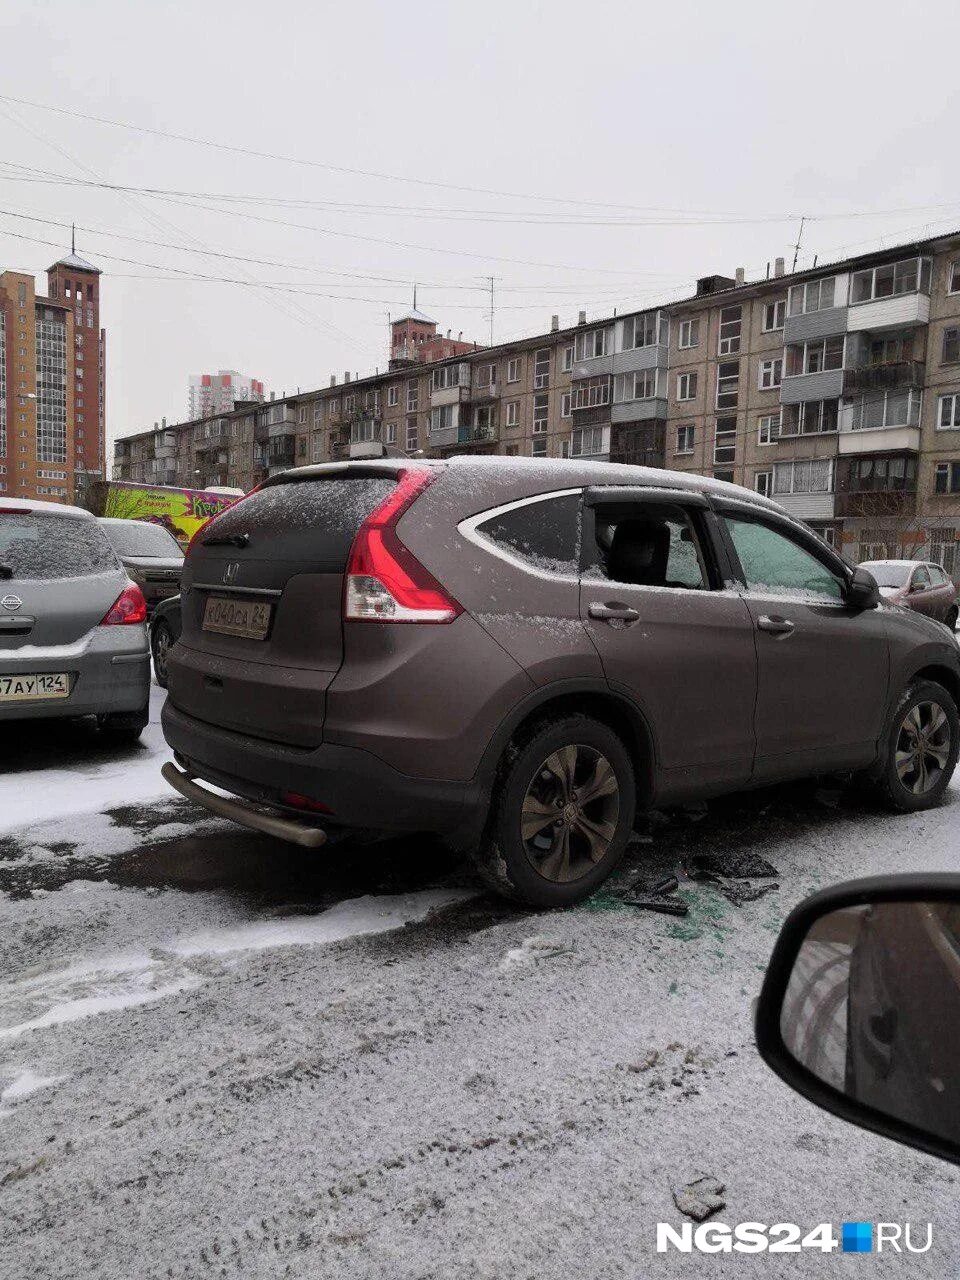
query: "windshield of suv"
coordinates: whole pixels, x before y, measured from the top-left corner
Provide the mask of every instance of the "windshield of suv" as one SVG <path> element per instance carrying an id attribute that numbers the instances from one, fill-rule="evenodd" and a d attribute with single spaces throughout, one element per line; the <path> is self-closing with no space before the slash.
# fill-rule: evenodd
<path id="1" fill-rule="evenodd" d="M 858 566 L 870 572 L 875 579 L 879 587 L 899 588 L 905 585 L 914 565 L 907 566 L 895 563 L 882 562 L 865 562 Z"/>
<path id="2" fill-rule="evenodd" d="M 98 524 L 92 519 L 80 519 L 55 515 L 36 516 L 28 512 L 0 513 L 0 582 L 12 579 L 48 580 L 62 578 L 73 578 L 107 572 L 119 568 L 116 556 Z"/>
<path id="3" fill-rule="evenodd" d="M 115 522 L 103 522 L 102 526 L 108 538 L 118 554 L 122 555 L 150 558 L 183 558 L 183 551 L 176 539 L 161 525 L 143 521 L 129 520 L 120 520 Z"/>

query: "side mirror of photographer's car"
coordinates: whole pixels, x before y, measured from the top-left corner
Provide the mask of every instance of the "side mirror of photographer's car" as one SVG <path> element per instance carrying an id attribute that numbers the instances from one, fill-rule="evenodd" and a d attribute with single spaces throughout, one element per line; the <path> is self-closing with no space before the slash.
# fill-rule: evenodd
<path id="1" fill-rule="evenodd" d="M 757 1007 L 756 1042 L 763 1060 L 791 1087 L 821 1107 L 853 1123 L 960 1165 L 960 906 L 960 875 L 911 875 L 868 879 L 839 885 L 804 900 L 787 918 L 772 954 Z"/>

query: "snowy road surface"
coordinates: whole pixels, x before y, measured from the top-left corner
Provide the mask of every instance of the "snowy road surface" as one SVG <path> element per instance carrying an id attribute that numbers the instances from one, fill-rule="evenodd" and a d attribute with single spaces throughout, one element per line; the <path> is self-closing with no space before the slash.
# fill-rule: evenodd
<path id="1" fill-rule="evenodd" d="M 655 1223 L 681 1223 L 670 1188 L 707 1173 L 726 1185 L 722 1222 L 932 1221 L 932 1252 L 890 1261 L 900 1275 L 955 1274 L 957 1175 L 951 1167 L 851 1128 L 795 1096 L 760 1064 L 751 1041 L 751 1006 L 779 923 L 792 904 L 817 886 L 864 873 L 958 867 L 959 791 L 933 814 L 892 819 L 862 797 L 819 791 L 813 784 L 735 798 L 654 826 L 651 841 L 632 847 L 625 871 L 679 869 L 692 854 L 732 848 L 761 854 L 777 867 L 779 890 L 737 908 L 701 880 L 681 885 L 692 910 L 683 920 L 635 910 L 609 891 L 569 913 L 525 915 L 483 894 L 468 872 L 426 839 L 308 854 L 208 819 L 165 790 L 157 774 L 164 747 L 155 723 L 138 750 L 106 750 L 89 727 L 32 727 L 24 739 L 0 745 L 0 1277 L 50 1278 L 233 1277 L 528 1277 L 532 1278 L 860 1274 L 875 1264 L 855 1256 L 656 1254 Z"/>

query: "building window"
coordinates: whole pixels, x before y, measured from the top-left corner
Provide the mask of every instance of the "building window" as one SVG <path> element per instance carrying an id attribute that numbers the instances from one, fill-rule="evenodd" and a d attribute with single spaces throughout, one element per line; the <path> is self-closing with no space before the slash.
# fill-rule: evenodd
<path id="1" fill-rule="evenodd" d="M 431 376 L 431 385 L 433 390 L 439 390 L 453 388 L 461 385 L 461 366 L 457 364 L 449 364 L 433 370 Z"/>
<path id="2" fill-rule="evenodd" d="M 716 419 L 715 433 L 714 456 L 713 460 L 715 465 L 729 464 L 735 461 L 736 447 L 737 421 L 735 417 L 725 417 Z"/>
<path id="3" fill-rule="evenodd" d="M 545 456 L 547 452 L 547 441 L 545 437 L 540 437 L 531 441 L 531 456 Z"/>
<path id="4" fill-rule="evenodd" d="M 834 306 L 836 279 L 831 277 L 791 287 L 788 296 L 788 314 L 792 316 L 829 309 Z"/>
<path id="5" fill-rule="evenodd" d="M 829 338 L 816 340 L 790 347 L 787 352 L 788 366 L 788 376 L 820 373 L 825 371 L 842 369 L 844 364 L 845 339 L 842 335 Z"/>
<path id="6" fill-rule="evenodd" d="M 960 292 L 960 260 L 951 263 L 948 270 L 948 286 L 947 293 L 952 294 Z"/>
<path id="7" fill-rule="evenodd" d="M 658 370 L 648 370 L 641 372 L 618 375 L 615 380 L 614 391 L 614 402 L 621 403 L 638 400 L 647 400 L 656 398 L 658 389 Z"/>
<path id="8" fill-rule="evenodd" d="M 807 401 L 787 406 L 781 412 L 780 438 L 794 436 L 837 432 L 839 425 L 839 401 L 834 399 L 819 401 Z"/>
<path id="9" fill-rule="evenodd" d="M 852 305 L 883 298 L 917 292 L 930 293 L 931 260 L 927 258 L 912 258 L 896 263 L 854 272 L 851 278 L 850 300 Z"/>
<path id="10" fill-rule="evenodd" d="M 938 430 L 960 429 L 960 394 L 949 394 L 939 396 L 939 405 L 936 425 Z"/>
<path id="11" fill-rule="evenodd" d="M 911 389 L 866 394 L 844 406 L 845 422 L 851 430 L 878 429 L 891 427 L 919 425 L 921 392 Z"/>
<path id="12" fill-rule="evenodd" d="M 443 405 L 431 408 L 429 428 L 431 434 L 448 430 L 454 428 L 457 424 L 454 411 L 457 406 L 451 405 Z"/>
<path id="13" fill-rule="evenodd" d="M 960 461 L 937 463 L 935 471 L 935 494 L 955 494 L 960 493 Z"/>
<path id="14" fill-rule="evenodd" d="M 785 320 L 786 308 L 786 299 L 782 298 L 768 303 L 764 307 L 762 328 L 765 333 L 783 329 Z"/>
<path id="15" fill-rule="evenodd" d="M 699 319 L 694 318 L 680 321 L 678 332 L 678 349 L 684 349 L 696 348 L 699 344 Z"/>
<path id="16" fill-rule="evenodd" d="M 592 456 L 603 452 L 603 429 L 599 427 L 575 429 L 572 433 L 570 453 L 570 457 Z"/>
<path id="17" fill-rule="evenodd" d="M 728 483 L 734 483 L 734 471 L 731 469 L 715 469 L 712 474 L 714 479 L 720 481 Z"/>
<path id="18" fill-rule="evenodd" d="M 718 346 L 718 354 L 722 356 L 735 354 L 740 352 L 742 327 L 742 307 L 738 305 L 721 309 Z"/>
<path id="19" fill-rule="evenodd" d="M 624 321 L 623 350 L 630 350 L 655 345 L 666 339 L 666 334 L 661 332 L 661 328 L 666 328 L 666 320 L 657 312 L 652 312 L 628 318 Z"/>
<path id="20" fill-rule="evenodd" d="M 779 438 L 781 418 L 779 413 L 761 415 L 758 419 L 758 445 L 769 445 L 773 443 Z"/>
<path id="21" fill-rule="evenodd" d="M 520 359 L 516 357 L 508 360 L 507 369 L 507 383 L 513 383 L 518 382 L 520 378 Z"/>
<path id="22" fill-rule="evenodd" d="M 697 391 L 697 380 L 698 376 L 696 372 L 682 373 L 677 376 L 677 386 L 676 397 L 678 401 L 689 401 L 695 399 Z"/>
<path id="23" fill-rule="evenodd" d="M 507 401 L 505 406 L 506 414 L 506 426 L 510 427 L 514 427 L 518 425 L 519 417 L 519 401 L 515 400 Z"/>
<path id="24" fill-rule="evenodd" d="M 539 394 L 534 396 L 533 417 L 533 424 L 532 429 L 534 434 L 541 434 L 547 432 L 547 426 L 549 398 L 547 394 Z"/>
<path id="25" fill-rule="evenodd" d="M 416 412 L 418 408 L 418 387 L 416 383 L 411 383 L 407 385 L 406 398 L 406 412 L 411 413 Z"/>
<path id="26" fill-rule="evenodd" d="M 579 409 L 599 407 L 610 403 L 610 377 L 594 377 L 582 381 L 576 384 L 573 390 L 573 407 Z"/>
<path id="27" fill-rule="evenodd" d="M 695 433 L 695 427 L 693 423 L 685 423 L 677 426 L 677 438 L 675 451 L 677 455 L 688 455 L 694 453 Z"/>
<path id="28" fill-rule="evenodd" d="M 950 363 L 960 361 L 960 327 L 948 327 L 943 331 L 942 350 L 942 363 Z"/>
<path id="29" fill-rule="evenodd" d="M 408 423 L 406 429 L 406 451 L 411 452 L 416 451 L 418 446 L 418 433 L 416 423 Z"/>
<path id="30" fill-rule="evenodd" d="M 504 450 L 505 456 L 512 457 L 516 457 L 518 454 L 518 447 L 515 443 L 506 445 Z"/>
<path id="31" fill-rule="evenodd" d="M 773 476 L 772 470 L 755 472 L 755 491 L 766 497 L 770 496 L 772 490 Z"/>
<path id="32" fill-rule="evenodd" d="M 571 344 L 564 347 L 562 351 L 562 356 L 561 367 L 563 372 L 568 372 L 572 369 L 574 353 L 574 346 Z"/>
<path id="33" fill-rule="evenodd" d="M 561 394 L 561 404 L 560 415 L 561 419 L 569 419 L 571 415 L 572 394 L 569 392 Z"/>
<path id="34" fill-rule="evenodd" d="M 534 389 L 546 388 L 549 384 L 550 370 L 550 348 L 537 350 L 535 354 L 534 383 Z"/>
<path id="35" fill-rule="evenodd" d="M 940 565 L 950 578 L 955 578 L 959 567 L 957 552 L 956 530 L 950 526 L 933 528 L 929 531 L 930 547 L 930 560 Z"/>
<path id="36" fill-rule="evenodd" d="M 738 404 L 739 378 L 739 361 L 720 362 L 717 367 L 717 386 L 716 409 L 735 409 Z"/>
<path id="37" fill-rule="evenodd" d="M 388 387 L 387 400 L 388 407 L 395 407 L 398 403 L 398 398 L 399 388 L 394 384 Z"/>
<path id="38" fill-rule="evenodd" d="M 575 340 L 575 358 L 580 361 L 604 356 L 606 352 L 607 333 L 606 329 L 596 329 L 578 335 Z"/>
<path id="39" fill-rule="evenodd" d="M 773 492 L 776 496 L 795 494 L 825 494 L 833 491 L 832 460 L 826 459 L 783 462 L 774 464 L 774 475 Z"/>
<path id="40" fill-rule="evenodd" d="M 385 443 L 388 445 L 395 445 L 397 438 L 397 424 L 392 422 L 385 425 Z"/>
<path id="41" fill-rule="evenodd" d="M 759 365 L 758 390 L 766 390 L 778 388 L 781 384 L 783 362 L 781 357 L 773 359 L 761 361 Z"/>

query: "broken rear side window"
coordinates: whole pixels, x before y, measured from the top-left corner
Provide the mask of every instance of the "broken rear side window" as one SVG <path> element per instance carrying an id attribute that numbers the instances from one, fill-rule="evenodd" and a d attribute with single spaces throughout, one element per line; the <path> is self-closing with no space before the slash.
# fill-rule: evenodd
<path id="1" fill-rule="evenodd" d="M 520 558 L 541 571 L 576 576 L 579 570 L 581 495 L 576 493 L 526 503 L 481 522 L 476 530 L 502 550 Z"/>
<path id="2" fill-rule="evenodd" d="M 705 558 L 698 533 L 690 514 L 680 506 L 638 502 L 622 506 L 599 505 L 595 509 L 595 547 L 593 551 L 594 564 L 589 575 L 625 584 L 680 589 L 709 590 L 711 586 Z"/>

